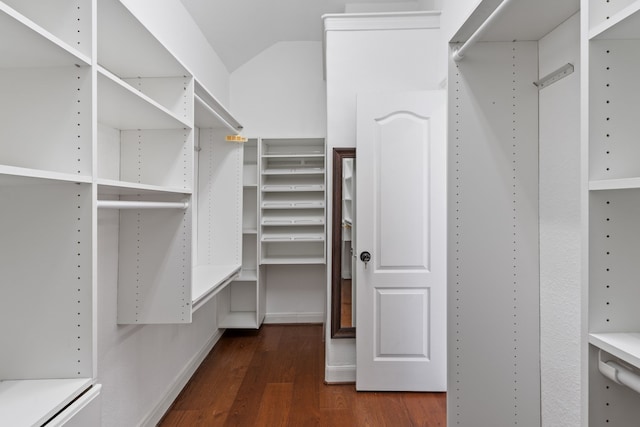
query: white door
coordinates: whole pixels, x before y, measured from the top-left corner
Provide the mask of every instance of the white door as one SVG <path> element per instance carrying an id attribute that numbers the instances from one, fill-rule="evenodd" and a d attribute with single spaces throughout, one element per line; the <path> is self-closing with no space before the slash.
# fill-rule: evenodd
<path id="1" fill-rule="evenodd" d="M 357 97 L 357 198 L 356 219 L 357 231 L 355 248 L 357 287 L 357 336 L 356 340 L 357 358 L 356 389 L 361 390 L 446 391 L 446 174 L 445 91 L 425 91 L 400 94 L 368 94 Z M 370 253 L 370 262 L 360 261 L 363 253 Z"/>

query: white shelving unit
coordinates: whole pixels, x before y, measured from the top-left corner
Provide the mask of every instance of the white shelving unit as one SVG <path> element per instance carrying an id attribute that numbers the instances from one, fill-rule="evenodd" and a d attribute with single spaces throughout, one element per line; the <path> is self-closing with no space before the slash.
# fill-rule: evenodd
<path id="1" fill-rule="evenodd" d="M 91 26 L 92 1 L 59 1 L 53 8 L 34 0 L 0 2 L 0 105 L 0 261 L 1 280 L 0 293 L 0 425 L 42 425 L 94 385 L 96 344 L 93 325 L 95 300 L 94 265 L 92 251 L 96 218 L 92 195 L 92 126 Z"/>
<path id="2" fill-rule="evenodd" d="M 326 262 L 325 235 L 325 145 L 323 139 L 262 139 L 260 146 L 260 220 L 261 264 L 321 264 Z"/>
<path id="3" fill-rule="evenodd" d="M 588 425 L 630 426 L 635 424 L 640 414 L 637 392 L 605 377 L 599 370 L 599 361 L 620 363 L 632 376 L 640 377 L 640 314 L 636 303 L 640 298 L 640 288 L 637 281 L 640 270 L 637 260 L 640 255 L 640 236 L 638 217 L 640 211 L 640 146 L 637 141 L 640 124 L 637 119 L 637 99 L 640 94 L 640 83 L 637 77 L 640 72 L 640 1 L 627 1 L 584 0 L 583 13 L 588 13 L 588 28 L 583 31 L 583 41 L 588 56 L 583 59 L 589 71 L 584 80 L 589 92 L 582 117 L 588 125 L 585 129 L 585 147 L 589 157 L 587 193 L 588 209 L 583 215 L 589 218 L 588 239 L 588 333 Z"/>
<path id="4" fill-rule="evenodd" d="M 193 79 L 186 70 L 119 1 L 107 0 L 98 3 L 97 51 L 98 181 L 98 197 L 105 200 L 172 202 L 192 202 L 194 157 L 193 152 Z M 187 323 L 191 321 L 191 266 L 192 204 L 186 209 L 127 209 L 119 212 L 118 323 Z"/>
<path id="5" fill-rule="evenodd" d="M 100 385 L 96 383 L 96 320 L 99 244 L 103 223 L 118 229 L 118 322 L 123 323 L 190 323 L 193 313 L 239 273 L 241 256 L 242 146 L 224 142 L 223 132 L 237 134 L 242 128 L 227 110 L 194 79 L 186 68 L 141 24 L 119 0 L 58 0 L 50 3 L 37 0 L 0 0 L 0 206 L 0 269 L 2 280 L 0 297 L 0 425 L 100 425 Z M 198 133 L 201 156 L 194 155 L 194 134 Z"/>
<path id="6" fill-rule="evenodd" d="M 543 110 L 541 90 L 532 83 L 541 80 L 541 40 L 578 11 L 578 1 L 482 0 L 451 39 L 448 84 L 449 101 L 448 162 L 448 362 L 447 423 L 453 425 L 500 425 L 539 426 L 543 423 L 544 400 L 541 378 L 546 361 L 541 359 L 542 343 L 541 280 L 541 242 L 545 236 L 542 232 L 541 209 L 549 207 L 549 196 L 542 193 L 543 155 L 549 156 L 541 144 L 542 120 L 550 112 Z M 463 58 L 457 62 L 454 57 L 461 47 Z M 556 49 L 563 56 L 564 45 Z"/>
<path id="7" fill-rule="evenodd" d="M 220 327 L 231 328 L 259 328 L 264 319 L 266 307 L 265 269 L 258 264 L 258 243 L 259 239 L 258 220 L 258 185 L 257 181 L 258 171 L 258 139 L 253 138 L 248 140 L 244 145 L 242 198 L 242 267 L 239 275 L 221 294 L 218 301 L 218 320 Z"/>

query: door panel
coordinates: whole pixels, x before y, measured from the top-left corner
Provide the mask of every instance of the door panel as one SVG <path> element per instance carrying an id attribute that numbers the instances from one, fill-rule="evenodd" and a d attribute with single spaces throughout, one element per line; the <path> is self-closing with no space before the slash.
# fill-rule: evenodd
<path id="1" fill-rule="evenodd" d="M 357 138 L 358 166 L 356 224 L 356 256 L 366 250 L 372 257 L 368 263 L 358 261 L 355 267 L 357 282 L 357 390 L 442 391 L 446 389 L 446 185 L 445 96 L 442 90 L 391 95 L 371 94 L 359 96 Z"/>

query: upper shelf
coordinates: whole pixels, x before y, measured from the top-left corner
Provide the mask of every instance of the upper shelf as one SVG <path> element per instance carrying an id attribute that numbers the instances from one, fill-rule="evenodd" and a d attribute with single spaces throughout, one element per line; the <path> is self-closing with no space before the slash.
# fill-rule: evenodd
<path id="1" fill-rule="evenodd" d="M 190 124 L 185 120 L 150 98 L 141 92 L 136 90 L 113 74 L 99 66 L 98 90 L 100 94 L 98 98 L 98 109 L 99 121 L 121 130 L 134 129 L 168 129 L 191 128 Z"/>
<path id="2" fill-rule="evenodd" d="M 236 134 L 242 131 L 243 127 L 222 105 L 216 98 L 212 95 L 197 81 L 195 81 L 195 126 L 201 128 L 220 128 L 227 129 Z"/>
<path id="3" fill-rule="evenodd" d="M 635 1 L 613 15 L 606 17 L 604 21 L 594 25 L 589 31 L 589 39 L 640 39 L 640 1 Z"/>
<path id="4" fill-rule="evenodd" d="M 0 1 L 0 53 L 0 68 L 54 67 L 80 65 L 89 65 L 91 61 L 87 56 L 21 15 Z"/>
<path id="5" fill-rule="evenodd" d="M 99 64 L 121 78 L 134 77 L 165 77 L 191 75 L 188 71 L 163 45 L 119 0 L 99 0 L 97 13 L 98 19 L 97 39 L 98 47 L 97 59 Z"/>
<path id="6" fill-rule="evenodd" d="M 539 40 L 580 9 L 580 0 L 504 0 L 510 2 L 479 41 L 514 41 Z M 487 19 L 502 2 L 502 0 L 482 0 L 453 37 L 450 43 L 465 43 L 471 36 Z"/>

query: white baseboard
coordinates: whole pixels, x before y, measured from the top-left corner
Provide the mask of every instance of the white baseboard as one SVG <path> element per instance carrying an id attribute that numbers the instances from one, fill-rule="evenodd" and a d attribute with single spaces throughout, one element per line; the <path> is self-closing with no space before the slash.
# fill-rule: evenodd
<path id="1" fill-rule="evenodd" d="M 264 324 L 290 324 L 313 323 L 323 323 L 325 317 L 324 313 L 268 313 L 265 315 Z"/>
<path id="2" fill-rule="evenodd" d="M 143 420 L 139 425 L 145 427 L 155 427 L 168 410 L 186 384 L 211 350 L 222 336 L 224 329 L 219 329 L 192 358 L 185 366 L 175 379 L 172 386 L 168 389 L 164 396 L 152 410 Z"/>
<path id="3" fill-rule="evenodd" d="M 352 383 L 356 381 L 356 365 L 345 365 L 343 366 L 325 366 L 325 382 L 329 384 L 336 383 Z"/>

